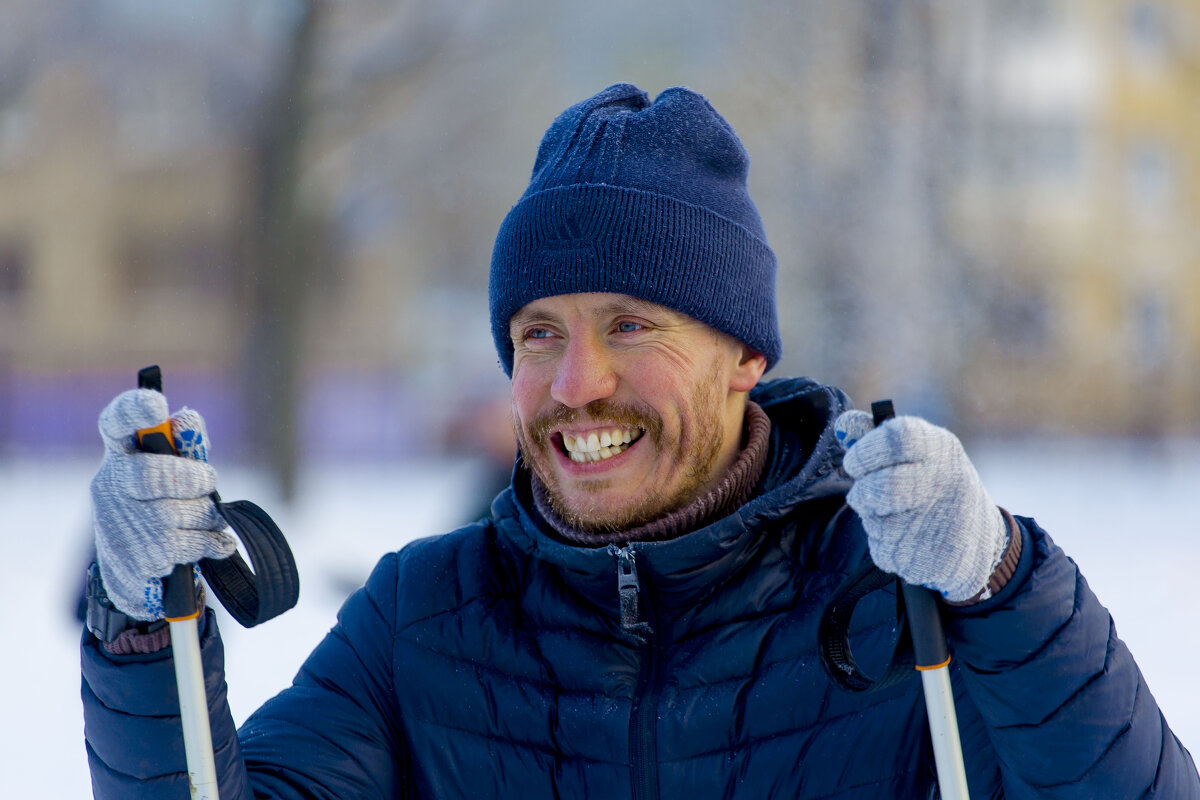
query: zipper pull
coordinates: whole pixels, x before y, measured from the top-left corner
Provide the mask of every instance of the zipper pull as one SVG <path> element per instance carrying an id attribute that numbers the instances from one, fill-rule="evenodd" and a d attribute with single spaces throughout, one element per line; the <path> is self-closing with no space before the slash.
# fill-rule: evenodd
<path id="1" fill-rule="evenodd" d="M 640 587 L 637 575 L 635 553 L 630 545 L 620 549 L 614 544 L 609 544 L 609 552 L 616 556 L 619 600 L 622 630 L 640 643 L 645 644 L 653 631 L 648 623 L 641 620 L 638 602 Z"/>

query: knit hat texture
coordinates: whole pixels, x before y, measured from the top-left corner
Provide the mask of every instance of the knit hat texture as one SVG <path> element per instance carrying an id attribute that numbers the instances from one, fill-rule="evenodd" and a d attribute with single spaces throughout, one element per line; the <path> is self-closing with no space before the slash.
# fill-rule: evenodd
<path id="1" fill-rule="evenodd" d="M 511 376 L 514 357 L 508 322 L 526 304 L 542 297 L 583 292 L 609 292 L 630 295 L 671 308 L 724 332 L 765 356 L 768 370 L 782 355 L 775 296 L 776 259 L 766 240 L 762 221 L 747 191 L 749 157 L 732 128 L 701 95 L 685 88 L 666 89 L 654 100 L 632 84 L 617 84 L 564 111 L 549 128 L 539 147 L 530 184 L 501 224 L 493 252 L 489 283 L 490 312 L 493 335 L 504 371 Z"/>

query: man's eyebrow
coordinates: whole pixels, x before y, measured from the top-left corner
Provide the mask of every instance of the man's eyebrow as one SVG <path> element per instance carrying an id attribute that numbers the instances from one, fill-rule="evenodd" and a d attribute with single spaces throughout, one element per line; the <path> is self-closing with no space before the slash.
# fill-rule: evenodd
<path id="1" fill-rule="evenodd" d="M 553 321 L 554 317 L 550 314 L 546 312 L 534 309 L 522 308 L 512 315 L 510 319 L 510 330 L 517 326 Z"/>
<path id="2" fill-rule="evenodd" d="M 628 296 L 624 296 L 603 307 L 602 313 L 612 316 L 632 315 L 649 321 L 656 327 L 682 324 L 693 319 L 682 312 L 660 304 L 640 298 Z"/>

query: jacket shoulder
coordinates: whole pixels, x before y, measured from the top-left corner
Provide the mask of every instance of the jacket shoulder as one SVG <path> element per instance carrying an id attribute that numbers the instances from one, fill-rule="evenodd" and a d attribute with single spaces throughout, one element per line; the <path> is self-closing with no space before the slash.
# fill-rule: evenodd
<path id="1" fill-rule="evenodd" d="M 381 559 L 366 584 L 365 591 L 370 598 L 394 619 L 397 630 L 432 616 L 459 608 L 482 597 L 507 594 L 505 563 L 509 558 L 498 545 L 495 528 L 490 521 L 481 521 L 442 535 L 417 540 Z"/>

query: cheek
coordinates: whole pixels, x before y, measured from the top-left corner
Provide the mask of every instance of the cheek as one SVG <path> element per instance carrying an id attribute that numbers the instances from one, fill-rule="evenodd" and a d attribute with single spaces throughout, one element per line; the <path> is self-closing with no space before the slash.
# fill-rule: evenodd
<path id="1" fill-rule="evenodd" d="M 656 411 L 668 426 L 686 428 L 690 426 L 692 397 L 697 376 L 688 372 L 676 369 L 674 364 L 660 364 L 651 368 L 626 372 L 626 385 L 638 398 Z M 709 380 L 706 375 L 702 383 L 707 385 Z"/>
<path id="2" fill-rule="evenodd" d="M 691 445 L 700 440 L 707 440 L 719 435 L 723 428 L 723 402 L 725 379 L 720 363 L 714 363 L 709 370 L 693 373 L 689 383 L 680 383 L 672 396 L 675 419 L 682 445 Z"/>
<path id="3" fill-rule="evenodd" d="M 514 370 L 510 386 L 514 418 L 519 421 L 529 418 L 539 405 L 544 392 L 536 375 L 529 369 Z"/>

